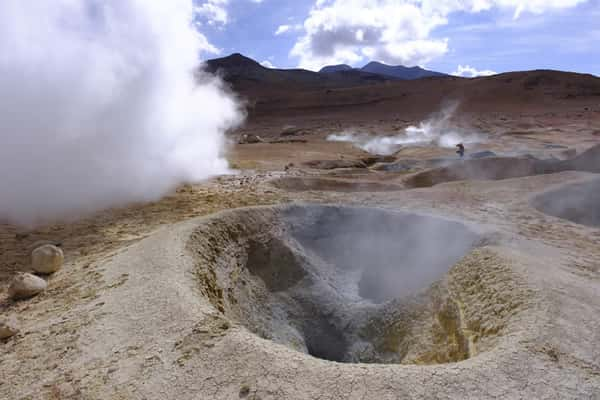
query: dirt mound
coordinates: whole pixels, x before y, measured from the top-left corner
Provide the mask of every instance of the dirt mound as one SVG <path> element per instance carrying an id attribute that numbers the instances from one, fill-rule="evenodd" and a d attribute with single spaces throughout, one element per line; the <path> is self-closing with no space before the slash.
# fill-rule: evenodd
<path id="1" fill-rule="evenodd" d="M 596 173 L 600 173 L 600 145 L 596 145 L 571 160 L 567 160 L 559 164 L 563 170 L 574 170 L 590 172 Z"/>
<path id="2" fill-rule="evenodd" d="M 385 156 L 375 155 L 356 160 L 338 159 L 340 160 L 313 160 L 305 162 L 302 165 L 309 168 L 325 170 L 348 168 L 366 168 L 374 165 L 378 163 L 389 163 L 393 162 L 397 159 L 392 156 Z"/>
<path id="3" fill-rule="evenodd" d="M 310 177 L 285 177 L 271 181 L 272 185 L 280 189 L 293 192 L 308 191 L 322 191 L 345 192 L 381 192 L 402 190 L 402 187 L 398 185 L 364 181 L 332 179 L 328 178 Z"/>
<path id="4" fill-rule="evenodd" d="M 572 184 L 536 197 L 532 203 L 535 208 L 542 212 L 556 217 L 565 219 L 579 224 L 596 227 L 600 226 L 600 179 L 588 182 Z"/>
<path id="5" fill-rule="evenodd" d="M 496 180 L 520 177 L 534 175 L 540 173 L 540 165 L 539 160 L 528 158 L 502 157 L 492 157 L 486 158 L 460 161 L 450 166 L 432 169 L 418 173 L 407 178 L 404 182 L 407 186 L 412 188 L 427 187 L 446 182 L 465 180 Z"/>
<path id="6" fill-rule="evenodd" d="M 596 145 L 573 159 L 561 160 L 554 158 L 541 160 L 532 156 L 514 157 L 490 157 L 478 159 L 469 159 L 454 163 L 448 166 L 431 169 L 410 176 L 403 182 L 410 188 L 428 187 L 442 183 L 463 180 L 498 180 L 522 177 L 541 174 L 556 173 L 570 170 L 600 173 L 600 145 Z"/>

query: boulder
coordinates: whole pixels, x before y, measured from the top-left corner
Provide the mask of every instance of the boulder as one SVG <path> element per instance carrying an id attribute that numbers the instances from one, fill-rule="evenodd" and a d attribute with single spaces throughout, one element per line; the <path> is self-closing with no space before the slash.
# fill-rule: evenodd
<path id="1" fill-rule="evenodd" d="M 260 136 L 252 134 L 243 134 L 240 139 L 238 143 L 241 144 L 251 144 L 260 143 L 264 142 L 262 138 Z"/>
<path id="2" fill-rule="evenodd" d="M 36 273 L 45 274 L 50 274 L 58 271 L 62 267 L 64 260 L 63 250 L 51 244 L 46 244 L 35 249 L 31 254 L 32 268 Z"/>
<path id="3" fill-rule="evenodd" d="M 38 240 L 28 246 L 27 249 L 28 254 L 31 255 L 34 250 L 44 245 L 49 244 L 59 247 L 62 245 L 61 243 L 56 241 L 50 240 Z"/>
<path id="4" fill-rule="evenodd" d="M 19 332 L 15 318 L 0 318 L 0 340 L 4 340 L 13 336 Z"/>
<path id="5" fill-rule="evenodd" d="M 47 287 L 47 282 L 41 278 L 29 273 L 18 273 L 13 279 L 8 288 L 8 294 L 10 298 L 17 300 L 30 298 L 44 291 Z"/>

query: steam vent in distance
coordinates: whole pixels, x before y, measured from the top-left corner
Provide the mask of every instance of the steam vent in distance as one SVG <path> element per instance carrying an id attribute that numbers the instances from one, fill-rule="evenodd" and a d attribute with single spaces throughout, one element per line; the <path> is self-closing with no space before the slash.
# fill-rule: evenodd
<path id="1" fill-rule="evenodd" d="M 600 400 L 600 49 L 597 45 L 600 4 L 597 0 L 448 2 L 412 0 L 303 0 L 296 2 L 248 0 L 121 0 L 37 1 L 1 0 L 0 5 L 0 367 L 0 400 L 320 400 L 489 399 Z"/>

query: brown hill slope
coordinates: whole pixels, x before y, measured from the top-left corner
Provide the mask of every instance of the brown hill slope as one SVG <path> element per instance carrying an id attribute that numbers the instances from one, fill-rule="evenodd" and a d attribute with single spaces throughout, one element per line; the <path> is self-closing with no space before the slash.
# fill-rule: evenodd
<path id="1" fill-rule="evenodd" d="M 505 73 L 493 76 L 469 79 L 450 76 L 425 78 L 414 80 L 393 80 L 380 75 L 362 73 L 355 70 L 324 74 L 303 70 L 277 70 L 265 68 L 253 60 L 240 55 L 234 55 L 225 58 L 211 61 L 205 66 L 210 72 L 218 72 L 247 103 L 248 115 L 247 129 L 265 134 L 264 127 L 289 125 L 321 127 L 338 126 L 351 126 L 385 121 L 390 127 L 421 121 L 450 103 L 459 103 L 458 114 L 476 119 L 482 118 L 497 125 L 508 119 L 512 129 L 519 129 L 520 124 L 526 125 L 527 115 L 543 116 L 543 126 L 552 125 L 554 120 L 600 119 L 600 78 L 591 75 L 548 70 L 540 70 Z"/>

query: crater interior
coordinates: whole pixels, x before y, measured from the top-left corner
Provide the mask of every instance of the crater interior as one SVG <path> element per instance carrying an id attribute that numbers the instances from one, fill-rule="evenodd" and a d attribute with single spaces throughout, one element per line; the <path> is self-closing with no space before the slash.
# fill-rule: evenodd
<path id="1" fill-rule="evenodd" d="M 204 275 L 205 290 L 214 292 L 212 298 L 218 308 L 259 336 L 322 359 L 340 362 L 405 363 L 419 362 L 425 359 L 443 362 L 458 361 L 469 357 L 467 340 L 460 330 L 460 312 L 448 294 L 442 279 L 448 270 L 475 246 L 479 236 L 462 224 L 441 218 L 372 208 L 325 206 L 292 206 L 271 215 L 246 215 L 234 226 L 220 225 L 219 230 L 222 250 L 215 256 L 218 267 Z"/>

